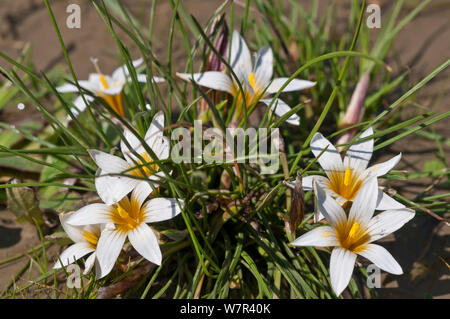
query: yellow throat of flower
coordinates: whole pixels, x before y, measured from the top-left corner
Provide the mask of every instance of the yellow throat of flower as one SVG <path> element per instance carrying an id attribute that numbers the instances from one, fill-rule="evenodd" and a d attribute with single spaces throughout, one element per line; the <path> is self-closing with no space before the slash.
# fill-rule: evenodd
<path id="1" fill-rule="evenodd" d="M 132 197 L 130 202 L 127 196 L 123 198 L 123 199 L 113 206 L 112 215 L 112 220 L 115 225 L 117 230 L 124 233 L 128 232 L 136 228 L 143 222 L 144 218 L 144 212 L 141 208 L 139 202 Z"/>
<path id="2" fill-rule="evenodd" d="M 131 174 L 135 176 L 142 177 L 147 177 L 147 178 L 154 174 L 154 172 L 157 172 L 159 168 L 157 164 L 147 164 L 153 161 L 152 160 L 147 152 L 140 153 L 140 157 L 145 161 L 143 161 L 140 159 L 137 160 L 137 165 L 135 166 L 142 165 L 133 170 Z"/>
<path id="3" fill-rule="evenodd" d="M 349 168 L 346 168 L 345 171 L 332 171 L 328 173 L 329 181 L 329 186 L 332 191 L 349 201 L 351 201 L 355 198 L 363 183 L 360 173 Z"/>
<path id="4" fill-rule="evenodd" d="M 366 228 L 361 226 L 358 222 L 350 220 L 346 223 L 339 224 L 336 228 L 336 235 L 339 245 L 343 248 L 355 253 L 361 252 L 365 249 L 367 244 L 370 240 L 370 236 L 367 232 Z"/>
<path id="5" fill-rule="evenodd" d="M 92 248 L 96 249 L 96 248 L 98 241 L 99 234 L 95 234 L 86 230 L 83 230 L 82 235 L 87 241 L 88 241 Z"/>
<path id="6" fill-rule="evenodd" d="M 111 95 L 105 94 L 101 92 L 96 92 L 96 94 L 100 97 L 117 113 L 121 116 L 123 117 L 125 114 L 123 104 L 123 95 L 121 91 L 120 93 L 115 95 Z"/>

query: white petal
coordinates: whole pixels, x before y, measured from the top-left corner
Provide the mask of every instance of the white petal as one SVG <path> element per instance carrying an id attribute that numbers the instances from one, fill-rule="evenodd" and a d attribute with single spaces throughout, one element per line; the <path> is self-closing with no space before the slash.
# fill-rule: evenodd
<path id="1" fill-rule="evenodd" d="M 277 98 L 273 103 L 271 107 L 271 109 L 278 117 L 282 117 L 285 114 L 291 110 L 291 109 L 285 102 L 280 99 Z M 286 118 L 286 122 L 292 125 L 300 125 L 300 118 L 297 114 L 293 113 L 287 120 Z M 264 103 L 268 106 L 270 106 L 272 99 L 263 99 L 260 101 Z"/>
<path id="2" fill-rule="evenodd" d="M 115 81 L 125 82 L 126 77 L 130 74 L 129 73 L 126 63 L 118 68 L 113 72 L 112 77 Z M 143 58 L 140 58 L 131 62 L 134 68 L 136 68 L 140 66 L 143 62 Z"/>
<path id="3" fill-rule="evenodd" d="M 152 160 L 159 160 L 168 159 L 170 152 L 170 141 L 167 137 L 163 136 L 164 120 L 164 113 L 160 111 L 155 116 L 144 138 L 145 143 L 151 148 L 157 157 L 157 159 Z M 128 130 L 124 130 L 124 136 L 126 140 L 131 147 L 132 151 L 130 149 L 122 139 L 121 144 L 121 150 L 128 163 L 133 167 L 139 164 L 140 160 L 134 153 L 134 152 L 140 155 L 147 152 L 144 146 L 136 136 Z"/>
<path id="4" fill-rule="evenodd" d="M 59 259 L 54 266 L 53 269 L 57 269 L 61 268 L 70 264 L 89 253 L 95 251 L 88 243 L 75 243 L 69 247 L 65 250 L 63 252 L 59 257 Z"/>
<path id="5" fill-rule="evenodd" d="M 322 151 L 327 147 L 327 148 L 318 159 L 318 162 L 328 175 L 331 170 L 339 171 L 343 170 L 343 166 L 341 156 L 334 146 L 320 133 L 316 133 L 313 137 L 310 143 L 311 150 L 315 156 L 317 158 Z"/>
<path id="6" fill-rule="evenodd" d="M 394 232 L 402 227 L 406 223 L 412 219 L 415 215 L 414 210 L 403 208 L 404 209 L 389 210 L 382 212 L 378 214 L 370 220 L 367 230 L 370 236 L 370 241 L 372 242 L 384 237 Z"/>
<path id="7" fill-rule="evenodd" d="M 311 175 L 302 178 L 302 189 L 306 191 L 313 190 L 313 180 L 314 180 L 326 191 L 328 187 L 328 182 L 329 182 L 327 178 L 323 176 L 317 175 Z"/>
<path id="8" fill-rule="evenodd" d="M 147 83 L 147 75 L 145 74 L 137 74 L 137 81 L 141 83 Z M 153 79 L 153 82 L 157 83 L 158 82 L 160 81 L 155 81 L 154 77 Z M 131 80 L 130 78 L 129 80 Z"/>
<path id="9" fill-rule="evenodd" d="M 66 83 L 56 88 L 57 92 L 62 93 L 67 93 L 78 92 L 78 88 L 74 85 L 69 83 Z"/>
<path id="10" fill-rule="evenodd" d="M 138 82 L 143 83 L 147 83 L 147 78 L 149 77 L 145 74 L 137 74 L 137 78 Z M 153 76 L 150 82 L 157 83 L 165 82 L 165 79 L 163 77 Z M 131 81 L 130 77 L 129 80 L 130 81 Z"/>
<path id="11" fill-rule="evenodd" d="M 165 82 L 165 79 L 163 77 L 153 76 L 152 80 L 153 82 L 158 83 Z"/>
<path id="12" fill-rule="evenodd" d="M 402 268 L 389 252 L 383 247 L 375 244 L 368 244 L 366 249 L 358 254 L 366 258 L 372 262 L 378 267 L 387 272 L 398 275 L 403 274 Z"/>
<path id="13" fill-rule="evenodd" d="M 109 95 L 117 95 L 122 92 L 124 85 L 124 83 L 117 84 L 117 83 L 112 86 L 107 88 L 106 89 L 102 87 L 99 91 L 100 91 L 104 94 Z"/>
<path id="14" fill-rule="evenodd" d="M 86 99 L 86 102 L 90 102 L 94 100 L 95 99 L 87 95 L 84 95 L 84 100 L 82 96 L 78 96 L 73 102 L 73 103 L 76 108 L 77 113 L 76 115 L 85 110 L 87 106 L 87 105 L 85 102 Z"/>
<path id="15" fill-rule="evenodd" d="M 155 186 L 153 187 L 158 187 L 158 186 L 162 181 L 162 180 L 166 179 L 166 174 L 162 171 L 160 171 L 154 174 L 149 177 L 149 180 L 152 181 L 158 182 L 159 180 L 159 183 L 154 183 L 148 182 L 151 184 Z M 171 171 L 168 173 L 171 174 Z"/>
<path id="16" fill-rule="evenodd" d="M 92 269 L 95 263 L 96 259 L 96 255 L 97 254 L 93 253 L 86 259 L 85 264 L 85 269 L 83 273 L 85 275 L 89 273 Z"/>
<path id="17" fill-rule="evenodd" d="M 208 72 L 190 74 L 186 73 L 177 73 L 177 76 L 186 81 L 190 81 L 191 79 L 199 85 L 212 89 L 216 90 L 223 91 L 233 94 L 233 85 L 231 80 L 229 76 L 221 72 L 215 71 L 206 71 Z"/>
<path id="18" fill-rule="evenodd" d="M 89 103 L 95 99 L 90 96 L 86 95 L 84 95 L 85 99 L 85 100 L 82 97 L 83 96 L 78 96 L 73 102 L 73 103 L 75 107 L 71 108 L 71 111 L 75 117 L 77 116 L 86 109 L 87 105 L 85 102 L 85 101 Z M 71 122 L 72 118 L 70 115 L 67 115 L 67 120 Z"/>
<path id="19" fill-rule="evenodd" d="M 121 173 L 129 169 L 130 166 L 124 159 L 101 151 L 91 149 L 87 151 L 98 166 L 102 170 L 103 174 L 114 173 Z"/>
<path id="20" fill-rule="evenodd" d="M 110 222 L 110 206 L 104 204 L 98 203 L 94 203 L 96 204 L 91 204 L 83 207 L 69 216 L 66 220 L 66 223 L 76 226 L 79 225 L 86 225 L 107 223 Z"/>
<path id="21" fill-rule="evenodd" d="M 93 73 L 89 74 L 88 82 L 90 83 L 90 91 L 94 92 L 99 91 L 103 88 L 103 85 L 101 79 L 100 81 L 101 75 L 101 74 L 96 73 Z M 104 74 L 104 78 L 108 85 L 112 84 L 112 80 L 109 76 L 105 76 Z"/>
<path id="22" fill-rule="evenodd" d="M 338 297 L 347 286 L 350 280 L 352 275 L 355 262 L 357 255 L 343 248 L 335 247 L 332 252 L 330 262 L 330 276 L 332 287 Z"/>
<path id="23" fill-rule="evenodd" d="M 317 83 L 311 81 L 296 79 L 294 79 L 290 82 L 289 82 L 282 92 L 297 91 L 307 89 L 312 87 Z M 287 81 L 290 78 L 284 77 L 280 77 L 282 78 L 275 78 L 272 82 L 268 88 L 266 92 L 269 94 L 277 93 L 280 89 Z"/>
<path id="24" fill-rule="evenodd" d="M 67 213 L 60 213 L 59 216 L 60 221 L 63 228 L 66 233 L 71 240 L 76 243 L 79 242 L 86 242 L 86 241 L 82 234 L 83 232 L 83 227 L 81 226 L 74 226 L 67 223 L 68 218 L 75 213 L 73 212 L 69 212 Z"/>
<path id="25" fill-rule="evenodd" d="M 137 59 L 132 61 L 132 64 L 134 68 L 136 68 L 140 66 L 144 61 L 142 57 L 141 57 Z"/>
<path id="26" fill-rule="evenodd" d="M 140 226 L 129 233 L 128 237 L 132 245 L 138 253 L 151 262 L 155 264 L 160 265 L 162 260 L 162 256 L 157 237 L 151 228 L 147 225 L 143 223 Z"/>
<path id="27" fill-rule="evenodd" d="M 312 246 L 321 247 L 336 246 L 338 245 L 336 237 L 335 232 L 332 227 L 326 226 L 320 226 L 304 234 L 293 241 L 290 245 L 299 246 Z"/>
<path id="28" fill-rule="evenodd" d="M 112 176 L 102 175 L 103 173 L 100 168 L 97 172 L 95 180 L 95 185 L 99 196 L 105 204 L 110 205 L 114 204 L 121 200 L 125 196 L 131 192 L 142 180 L 127 177 L 119 176 Z"/>
<path id="29" fill-rule="evenodd" d="M 107 275 L 112 269 L 120 253 L 126 238 L 128 234 L 115 230 L 111 230 L 106 228 L 102 232 L 98 242 L 97 247 L 96 253 L 100 271 L 101 272 L 97 273 L 98 278 L 101 278 Z"/>
<path id="30" fill-rule="evenodd" d="M 131 196 L 131 199 L 136 201 L 139 205 L 140 208 L 142 205 L 150 194 L 152 193 L 152 189 L 146 181 L 141 181 L 134 189 Z"/>
<path id="31" fill-rule="evenodd" d="M 372 156 L 373 151 L 374 139 L 368 140 L 351 145 L 346 154 L 344 160 L 344 166 L 356 170 L 366 170 L 368 163 Z M 373 135 L 373 130 L 371 127 L 361 134 L 360 139 Z"/>
<path id="32" fill-rule="evenodd" d="M 313 179 L 317 178 L 320 175 L 311 175 L 302 178 L 302 189 L 308 191 L 313 190 L 313 184 L 312 186 Z M 295 184 L 292 185 L 295 186 Z"/>
<path id="33" fill-rule="evenodd" d="M 347 218 L 345 213 L 341 206 L 329 195 L 325 191 L 317 182 L 314 182 L 315 194 L 317 198 L 318 208 L 319 213 L 321 213 L 332 227 L 336 227 L 340 223 L 346 222 Z"/>
<path id="34" fill-rule="evenodd" d="M 231 43 L 230 62 L 231 67 L 241 83 L 245 83 L 252 71 L 252 67 L 251 58 L 250 52 L 244 39 L 240 35 L 237 31 L 233 31 Z"/>
<path id="35" fill-rule="evenodd" d="M 153 151 L 160 161 L 168 158 L 170 153 L 170 141 L 167 137 L 163 136 L 160 137 L 155 139 L 151 145 L 151 147 Z"/>
<path id="36" fill-rule="evenodd" d="M 60 93 L 68 93 L 77 92 L 79 91 L 77 86 L 69 83 L 67 83 L 63 85 L 56 88 L 56 90 Z M 92 91 L 93 87 L 92 88 L 92 84 L 90 81 L 80 80 L 78 82 L 81 88 Z"/>
<path id="37" fill-rule="evenodd" d="M 128 163 L 134 166 L 135 166 L 134 161 L 138 160 L 131 150 L 134 150 L 136 153 L 141 154 L 142 144 L 136 136 L 127 129 L 123 131 L 124 139 L 122 139 L 120 143 L 121 151 L 125 158 Z M 131 149 L 128 147 L 124 140 L 130 145 Z"/>
<path id="38" fill-rule="evenodd" d="M 143 154 L 147 152 L 144 146 L 133 134 L 128 131 L 125 131 L 124 134 L 129 144 L 133 146 L 131 151 L 123 140 L 121 142 L 121 150 L 126 160 L 130 165 L 130 167 L 134 167 L 140 165 L 141 159 L 134 154 L 135 153 L 142 156 Z M 157 157 L 156 160 L 152 158 L 151 154 L 148 154 L 150 158 L 150 162 L 158 160 L 168 159 L 170 152 L 170 140 L 166 137 L 161 135 L 151 138 L 147 137 L 145 141 L 148 147 L 150 147 Z"/>
<path id="39" fill-rule="evenodd" d="M 166 159 L 169 157 L 170 149 L 170 142 L 167 137 L 163 136 L 164 122 L 164 113 L 160 111 L 155 116 L 145 136 L 145 141 L 155 154 L 160 160 Z M 142 151 L 146 151 L 143 148 Z"/>
<path id="40" fill-rule="evenodd" d="M 386 162 L 385 162 L 374 165 L 368 168 L 369 171 L 377 176 L 382 176 L 389 172 L 393 167 L 395 167 L 400 160 L 402 155 L 401 153 Z"/>
<path id="41" fill-rule="evenodd" d="M 405 208 L 405 206 L 388 195 L 379 189 L 378 194 L 376 210 L 380 210 L 383 211 L 391 209 L 398 209 Z"/>
<path id="42" fill-rule="evenodd" d="M 273 54 L 272 50 L 269 46 L 265 46 L 258 51 L 256 55 L 253 68 L 255 71 L 255 86 L 262 90 L 267 86 L 273 74 Z"/>
<path id="43" fill-rule="evenodd" d="M 136 75 L 138 82 L 143 83 L 147 83 L 147 74 L 138 74 Z M 154 83 L 160 83 L 165 81 L 164 78 L 158 76 L 154 76 L 151 81 Z M 131 81 L 131 78 L 128 78 L 129 81 Z"/>
<path id="44" fill-rule="evenodd" d="M 164 112 L 160 111 L 158 112 L 157 112 L 153 118 L 148 130 L 147 131 L 145 135 L 145 140 L 147 144 L 151 147 L 155 140 L 159 139 L 158 138 L 163 136 L 163 130 L 165 126 L 164 121 L 165 123 L 165 117 Z"/>
<path id="45" fill-rule="evenodd" d="M 378 195 L 378 185 L 376 177 L 372 177 L 365 182 L 361 188 L 353 201 L 350 211 L 349 216 L 349 220 L 359 221 L 357 222 L 361 224 L 367 225 L 372 217 L 376 207 Z"/>
<path id="46" fill-rule="evenodd" d="M 171 198 L 154 198 L 149 201 L 145 204 L 143 208 L 145 212 L 145 220 L 144 218 L 145 223 L 150 223 L 162 221 L 167 220 L 173 218 L 178 215 L 181 211 L 180 207 L 178 206 L 178 200 L 183 208 L 184 204 L 184 201 L 179 199 Z"/>

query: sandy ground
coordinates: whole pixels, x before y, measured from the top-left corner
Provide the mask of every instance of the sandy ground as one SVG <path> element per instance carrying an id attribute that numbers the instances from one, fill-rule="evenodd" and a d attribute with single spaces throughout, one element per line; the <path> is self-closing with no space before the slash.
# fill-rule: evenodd
<path id="1" fill-rule="evenodd" d="M 385 239 L 383 244 L 398 259 L 404 270 L 404 276 L 383 275 L 383 281 L 379 296 L 389 298 L 450 298 L 450 272 L 448 266 L 450 259 L 448 240 L 450 229 L 427 216 L 418 216 L 401 230 Z M 450 6 L 448 1 L 436 0 L 411 23 L 401 31 L 389 57 L 388 64 L 396 70 L 410 70 L 411 75 L 406 86 L 410 87 L 447 59 L 450 46 L 450 28 L 448 21 Z M 85 78 L 94 70 L 89 57 L 101 57 L 100 64 L 103 72 L 108 73 L 116 68 L 118 53 L 115 43 L 95 10 L 86 1 L 77 0 L 50 1 L 78 78 Z M 0 0 L 0 50 L 13 57 L 17 57 L 25 43 L 30 43 L 33 50 L 33 58 L 38 69 L 47 71 L 59 63 L 65 62 L 43 1 L 24 0 L 12 2 L 8 0 Z M 39 244 L 38 236 L 34 227 L 18 224 L 10 212 L 0 209 L 0 260 L 13 256 Z M 395 169 L 406 169 L 410 171 L 420 171 L 427 160 L 432 159 L 437 150 L 435 144 L 413 135 L 390 147 L 389 153 L 377 154 L 374 160 L 382 161 L 399 152 L 403 153 L 402 161 Z M 418 101 L 436 112 L 448 111 L 450 103 L 450 95 L 448 89 L 450 71 L 448 68 L 419 92 Z M 154 47 L 157 57 L 163 57 L 167 50 L 166 45 L 169 28 L 171 10 L 168 1 L 160 1 L 157 8 L 154 38 Z M 212 0 L 184 0 L 182 5 L 203 24 L 222 1 Z M 69 3 L 79 3 L 82 10 L 82 29 L 71 29 L 65 28 L 66 8 Z M 400 193 L 411 199 L 433 181 L 432 179 L 421 179 L 407 185 L 401 182 L 394 184 Z M 16 262 L 0 266 L 0 290 L 23 265 L 25 259 L 21 259 Z M 138 16 L 147 16 L 150 10 L 150 1 L 138 0 L 122 1 Z M 432 127 L 440 134 L 449 137 L 450 129 L 448 122 L 440 121 Z M 174 61 L 181 60 L 185 55 L 183 45 L 175 40 L 174 45 Z M 346 23 L 347 4 L 342 0 L 337 8 L 342 23 Z M 133 57 L 138 57 L 136 48 L 125 38 L 125 44 L 130 47 Z M 321 2 L 321 13 L 326 7 L 326 1 Z M 444 145 L 448 162 L 449 147 Z M 0 65 L 8 67 L 4 61 L 0 59 Z M 449 192 L 439 188 L 436 192 Z M 443 97 L 436 93 L 444 91 Z M 381 7 L 388 9 L 390 5 Z M 387 4 L 388 0 L 380 3 Z"/>

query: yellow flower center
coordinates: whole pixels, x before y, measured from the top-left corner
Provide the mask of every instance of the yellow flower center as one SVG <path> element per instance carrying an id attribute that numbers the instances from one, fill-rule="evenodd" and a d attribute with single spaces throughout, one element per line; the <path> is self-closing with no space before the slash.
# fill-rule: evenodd
<path id="1" fill-rule="evenodd" d="M 131 172 L 132 175 L 140 177 L 147 177 L 147 178 L 154 174 L 154 172 L 157 172 L 159 168 L 157 164 L 147 164 L 153 161 L 152 160 L 147 152 L 144 152 L 139 155 L 145 160 L 143 161 L 139 159 L 137 161 L 137 165 L 135 166 L 139 166 Z"/>
<path id="2" fill-rule="evenodd" d="M 355 198 L 363 183 L 363 181 L 360 176 L 359 172 L 352 171 L 349 167 L 344 172 L 340 171 L 333 171 L 329 172 L 329 186 L 332 191 L 349 201 L 353 200 Z"/>
<path id="3" fill-rule="evenodd" d="M 243 93 L 240 89 L 239 85 L 235 84 L 233 85 L 232 94 L 236 100 L 236 104 L 238 111 L 237 117 L 241 119 L 244 117 L 244 111 L 243 107 L 244 101 L 245 96 L 245 108 L 249 109 L 259 100 L 264 98 L 267 94 L 262 94 L 261 88 L 256 84 L 256 80 L 255 73 L 253 72 L 249 74 L 248 79 L 247 79 L 251 89 L 243 83 L 242 87 Z"/>
<path id="4" fill-rule="evenodd" d="M 143 222 L 144 218 L 144 212 L 141 208 L 139 203 L 136 199 L 132 198 L 131 201 L 126 196 L 123 199 L 113 206 L 112 215 L 112 220 L 115 225 L 117 230 L 124 233 L 128 232 L 136 228 Z"/>
<path id="5" fill-rule="evenodd" d="M 359 224 L 355 221 L 348 221 L 347 223 L 343 223 L 339 224 L 336 228 L 336 235 L 339 245 L 343 248 L 355 253 L 362 252 L 366 248 L 366 244 L 370 241 L 370 236 L 367 232 L 367 229 Z"/>
<path id="6" fill-rule="evenodd" d="M 99 234 L 97 234 L 90 232 L 86 230 L 83 230 L 82 235 L 89 243 L 90 244 L 92 248 L 96 249 L 96 248 L 98 241 Z"/>

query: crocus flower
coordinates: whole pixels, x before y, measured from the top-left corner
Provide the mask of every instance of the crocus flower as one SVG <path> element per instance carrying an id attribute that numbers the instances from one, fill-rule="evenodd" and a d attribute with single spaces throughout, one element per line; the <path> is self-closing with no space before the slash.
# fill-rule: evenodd
<path id="1" fill-rule="evenodd" d="M 267 97 L 277 92 L 286 83 L 288 79 L 287 77 L 276 78 L 271 82 L 273 71 L 273 53 L 270 47 L 266 46 L 259 50 L 252 59 L 250 52 L 244 40 L 237 31 L 233 31 L 231 43 L 230 64 L 243 90 L 245 99 L 246 107 L 250 108 L 255 102 L 259 101 L 269 106 L 273 99 Z M 176 73 L 179 77 L 187 81 L 191 79 L 202 86 L 216 90 L 228 92 L 236 98 L 238 107 L 243 103 L 243 97 L 237 81 L 233 76 L 229 76 L 224 73 L 215 71 L 206 71 L 208 72 L 190 74 L 184 73 Z M 315 82 L 297 79 L 293 79 L 281 92 L 296 91 L 310 88 L 315 85 Z M 279 98 L 272 104 L 271 109 L 276 115 L 281 117 L 292 109 L 284 102 Z M 300 118 L 296 114 L 292 114 L 287 120 L 288 124 L 299 125 Z"/>
<path id="2" fill-rule="evenodd" d="M 127 195 L 117 203 L 112 205 L 108 205 L 99 203 L 87 205 L 74 213 L 66 222 L 72 225 L 77 226 L 81 225 L 102 224 L 106 225 L 102 231 L 98 241 L 96 254 L 99 265 L 99 273 L 96 275 L 101 278 L 107 275 L 112 269 L 118 257 L 127 238 L 136 251 L 146 259 L 155 264 L 160 265 L 162 260 L 162 256 L 158 241 L 157 235 L 146 223 L 150 223 L 164 221 L 172 218 L 176 216 L 181 212 L 179 204 L 184 205 L 184 201 L 171 198 L 154 198 L 145 202 L 151 191 L 145 184 L 140 184 L 133 191 L 129 199 Z"/>
<path id="3" fill-rule="evenodd" d="M 149 184 L 158 184 L 153 182 L 158 181 L 160 178 L 165 176 L 156 163 L 148 164 L 157 160 L 163 160 L 169 158 L 170 143 L 168 138 L 163 136 L 164 118 L 164 113 L 158 112 L 154 117 L 144 138 L 146 144 L 150 147 L 157 157 L 157 159 L 153 159 L 147 152 L 144 146 L 137 137 L 128 130 L 124 130 L 124 136 L 131 148 L 131 150 L 123 140 L 120 142 L 122 154 L 126 159 L 97 150 L 87 150 L 99 168 L 96 174 L 95 183 L 97 191 L 101 199 L 108 205 L 116 203 L 135 188 L 139 184 L 143 183 L 150 189 L 153 187 Z M 115 176 L 111 174 L 123 174 L 122 176 Z M 135 176 L 138 178 L 129 177 L 124 175 L 130 175 Z"/>
<path id="4" fill-rule="evenodd" d="M 318 200 L 318 209 L 328 222 L 330 226 L 319 226 L 301 236 L 290 244 L 297 246 L 334 247 L 331 253 L 330 266 L 330 275 L 331 283 L 336 295 L 340 295 L 350 281 L 357 255 L 363 256 L 384 271 L 394 274 L 403 274 L 402 268 L 387 250 L 381 246 L 373 243 L 373 242 L 386 236 L 401 228 L 407 222 L 414 217 L 415 212 L 409 209 L 387 210 L 373 216 L 376 206 L 378 190 L 376 178 L 374 177 L 365 183 L 354 199 L 348 216 L 340 205 L 322 189 L 319 183 L 315 183 L 316 192 Z"/>
<path id="5" fill-rule="evenodd" d="M 111 76 L 102 74 L 97 64 L 97 61 L 93 59 L 93 62 L 97 70 L 97 73 L 90 73 L 88 80 L 82 80 L 78 81 L 81 87 L 92 92 L 97 96 L 101 98 L 117 113 L 121 116 L 125 115 L 122 92 L 126 82 L 130 80 L 130 77 L 128 69 L 126 65 L 122 65 L 113 72 Z M 82 96 L 78 96 L 73 102 L 76 108 L 72 110 L 75 115 L 87 108 Z M 57 88 L 57 91 L 61 93 L 78 92 L 77 86 L 70 84 L 65 84 Z M 137 74 L 137 79 L 139 82 L 146 83 L 148 77 L 144 74 Z M 143 59 L 141 58 L 131 62 L 135 68 L 142 64 Z M 85 100 L 91 103 L 94 99 L 92 96 L 84 95 Z M 153 81 L 156 83 L 164 81 L 164 79 L 159 77 L 153 77 Z"/>
<path id="6" fill-rule="evenodd" d="M 96 250 L 98 241 L 101 231 L 101 225 L 97 225 L 73 226 L 67 223 L 67 220 L 75 213 L 72 212 L 59 215 L 61 224 L 68 237 L 75 243 L 67 248 L 59 257 L 59 259 L 54 266 L 53 269 L 58 269 L 64 267 L 89 254 L 91 254 L 86 260 L 84 274 L 87 274 L 92 268 L 96 260 Z"/>
<path id="7" fill-rule="evenodd" d="M 353 201 L 364 184 L 373 176 L 379 177 L 384 175 L 392 169 L 401 159 L 401 153 L 386 162 L 367 167 L 372 156 L 374 140 L 371 139 L 353 144 L 347 151 L 343 161 L 341 156 L 334 146 L 320 133 L 316 133 L 311 140 L 310 146 L 313 153 L 318 159 L 319 164 L 325 171 L 327 177 L 316 175 L 311 175 L 303 178 L 303 190 L 312 190 L 312 181 L 314 180 L 330 195 L 336 199 L 339 204 L 343 205 L 347 202 Z M 377 191 L 377 201 L 376 210 L 398 209 L 406 207 L 384 193 L 381 189 Z M 360 139 L 372 135 L 374 131 L 370 128 L 361 134 Z M 327 147 L 319 158 L 319 154 Z"/>

